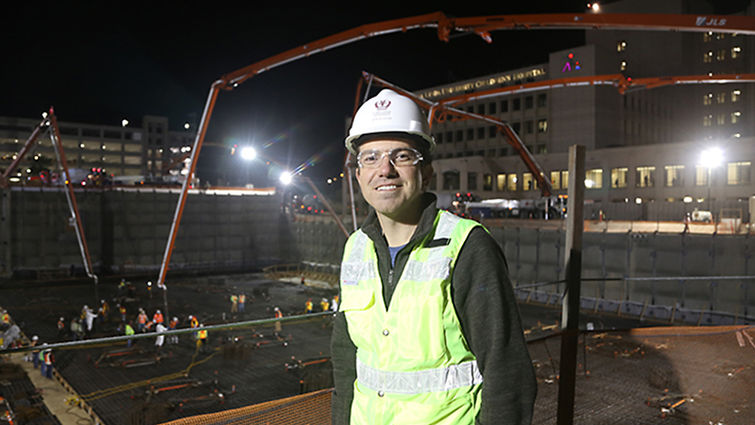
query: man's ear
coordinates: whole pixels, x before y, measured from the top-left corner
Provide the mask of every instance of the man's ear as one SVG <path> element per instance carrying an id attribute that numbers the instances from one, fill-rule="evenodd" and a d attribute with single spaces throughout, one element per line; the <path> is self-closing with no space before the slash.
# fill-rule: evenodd
<path id="1" fill-rule="evenodd" d="M 423 165 L 421 170 L 422 176 L 422 186 L 423 192 L 427 190 L 430 184 L 434 174 L 434 170 L 432 164 Z"/>

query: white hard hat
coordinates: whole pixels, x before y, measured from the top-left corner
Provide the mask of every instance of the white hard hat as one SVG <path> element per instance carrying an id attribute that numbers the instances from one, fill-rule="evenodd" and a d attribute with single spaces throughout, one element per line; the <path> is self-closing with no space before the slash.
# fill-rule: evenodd
<path id="1" fill-rule="evenodd" d="M 174 321 L 178 321 L 178 318 L 177 317 L 173 317 L 172 321 L 173 320 Z"/>
<path id="2" fill-rule="evenodd" d="M 35 335 L 32 337 L 32 341 L 36 341 L 40 338 L 36 335 Z"/>
<path id="3" fill-rule="evenodd" d="M 357 150 L 353 143 L 363 136 L 384 133 L 405 133 L 417 136 L 427 142 L 429 153 L 434 150 L 436 143 L 431 135 L 427 119 L 419 106 L 412 100 L 389 89 L 383 89 L 379 94 L 362 104 L 354 117 L 348 136 L 345 140 L 345 146 L 352 154 L 357 155 Z"/>
<path id="4" fill-rule="evenodd" d="M 161 313 L 159 309 L 157 309 L 156 312 L 158 314 L 160 314 Z"/>
<path id="5" fill-rule="evenodd" d="M 59 319 L 60 321 L 64 321 L 64 317 L 61 316 Z"/>

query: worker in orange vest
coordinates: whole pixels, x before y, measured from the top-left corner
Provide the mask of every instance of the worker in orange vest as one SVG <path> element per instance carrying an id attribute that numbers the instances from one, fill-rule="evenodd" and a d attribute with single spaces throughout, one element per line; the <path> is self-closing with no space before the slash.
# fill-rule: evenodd
<path id="1" fill-rule="evenodd" d="M 140 332 L 144 332 L 148 318 L 144 310 L 140 308 L 139 313 L 137 317 L 137 331 Z"/>
<path id="2" fill-rule="evenodd" d="M 173 317 L 169 323 L 168 330 L 176 330 L 178 325 L 179 321 L 177 317 Z M 168 342 L 171 344 L 176 344 L 179 342 L 178 335 L 170 335 Z"/>
<path id="3" fill-rule="evenodd" d="M 57 324 L 57 331 L 58 331 L 57 335 L 58 339 L 64 338 L 66 335 L 66 327 L 64 319 L 65 318 L 61 316 L 58 321 Z"/>
<path id="4" fill-rule="evenodd" d="M 275 327 L 274 334 L 277 338 L 279 335 L 281 331 L 282 333 L 282 326 L 280 321 L 275 321 Z M 278 319 L 283 317 L 283 315 L 279 307 L 276 306 L 274 309 L 274 318 Z"/>
<path id="5" fill-rule="evenodd" d="M 196 317 L 189 315 L 188 317 L 190 322 L 190 326 L 191 328 L 195 328 L 199 326 L 199 323 Z"/>
<path id="6" fill-rule="evenodd" d="M 242 313 L 245 311 L 246 294 L 242 293 L 240 295 L 239 293 L 238 304 L 238 311 Z"/>
<path id="7" fill-rule="evenodd" d="M 153 322 L 156 324 L 161 324 L 164 322 L 164 318 L 163 315 L 159 309 L 154 313 L 153 318 Z"/>

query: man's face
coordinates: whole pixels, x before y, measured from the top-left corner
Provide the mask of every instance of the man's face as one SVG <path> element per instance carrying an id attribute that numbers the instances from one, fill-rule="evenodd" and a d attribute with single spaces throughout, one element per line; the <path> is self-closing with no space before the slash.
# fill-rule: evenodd
<path id="1" fill-rule="evenodd" d="M 356 173 L 361 190 L 366 201 L 375 209 L 378 214 L 395 221 L 404 222 L 410 222 L 416 220 L 420 213 L 420 198 L 424 190 L 423 182 L 428 182 L 432 175 L 432 167 L 421 162 L 419 164 L 395 167 L 390 161 L 387 154 L 379 162 L 376 168 L 358 167 Z M 374 150 L 381 152 L 388 152 L 398 148 L 415 148 L 411 144 L 405 141 L 393 140 L 373 140 L 365 143 L 359 147 L 359 152 Z"/>

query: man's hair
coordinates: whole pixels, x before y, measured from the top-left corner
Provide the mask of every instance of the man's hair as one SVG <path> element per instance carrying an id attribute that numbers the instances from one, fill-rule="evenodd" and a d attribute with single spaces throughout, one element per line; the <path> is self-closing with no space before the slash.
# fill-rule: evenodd
<path id="1" fill-rule="evenodd" d="M 402 132 L 384 132 L 380 133 L 373 133 L 363 135 L 354 141 L 353 144 L 356 150 L 359 151 L 360 146 L 368 142 L 376 140 L 394 140 L 405 141 L 420 152 L 423 158 L 422 162 L 422 166 L 431 165 L 433 159 L 430 151 L 428 142 L 420 136 Z M 347 166 L 354 168 L 358 167 L 356 157 L 352 155 L 351 159 Z"/>

